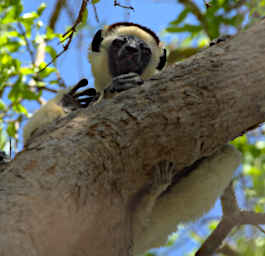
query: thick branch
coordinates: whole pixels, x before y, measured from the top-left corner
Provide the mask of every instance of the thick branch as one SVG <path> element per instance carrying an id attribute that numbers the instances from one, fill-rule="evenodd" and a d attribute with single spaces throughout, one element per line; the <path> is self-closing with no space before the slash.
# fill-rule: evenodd
<path id="1" fill-rule="evenodd" d="M 72 113 L 66 118 L 57 122 L 42 130 L 25 150 L 19 154 L 0 177 L 0 225 L 2 234 L 0 238 L 0 255 L 39 255 L 98 255 L 128 255 L 128 251 L 131 247 L 130 217 L 127 213 L 128 204 L 134 195 L 147 183 L 151 176 L 150 167 L 162 160 L 170 160 L 175 162 L 178 170 L 191 164 L 201 157 L 209 155 L 220 146 L 257 124 L 265 121 L 265 92 L 264 88 L 265 72 L 265 26 L 264 22 L 240 34 L 231 40 L 208 49 L 187 60 L 177 64 L 141 87 L 120 94 L 111 100 L 106 100 L 97 105 Z"/>

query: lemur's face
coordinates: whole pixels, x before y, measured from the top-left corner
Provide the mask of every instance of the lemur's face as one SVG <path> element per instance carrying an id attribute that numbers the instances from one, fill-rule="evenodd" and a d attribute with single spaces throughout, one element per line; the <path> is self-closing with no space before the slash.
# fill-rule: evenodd
<path id="1" fill-rule="evenodd" d="M 133 35 L 121 35 L 113 40 L 108 50 L 109 65 L 110 71 L 113 77 L 123 74 L 127 74 L 131 72 L 137 73 L 137 74 L 141 75 L 144 71 L 150 61 L 152 54 L 151 50 L 145 42 L 141 39 Z"/>

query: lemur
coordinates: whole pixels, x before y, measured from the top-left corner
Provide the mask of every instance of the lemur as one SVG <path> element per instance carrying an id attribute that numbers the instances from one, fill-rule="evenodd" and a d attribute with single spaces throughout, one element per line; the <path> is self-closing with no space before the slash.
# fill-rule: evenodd
<path id="1" fill-rule="evenodd" d="M 93 99 L 97 99 L 97 103 L 104 97 L 104 92 L 120 92 L 142 84 L 144 80 L 148 79 L 158 70 L 162 70 L 166 63 L 166 50 L 154 32 L 148 28 L 137 24 L 126 22 L 115 23 L 110 26 L 106 26 L 102 29 L 98 30 L 93 38 L 90 49 L 89 58 L 95 82 L 95 89 L 91 88 L 81 93 L 76 93 L 79 88 L 85 86 L 86 82 L 82 81 L 73 88 L 59 91 L 55 98 L 51 99 L 32 116 L 24 128 L 24 145 L 26 145 L 33 132 L 38 128 L 58 118 L 65 116 L 70 106 L 87 107 Z M 85 100 L 80 97 L 85 95 L 89 96 Z M 66 105 L 65 102 L 66 97 L 68 101 Z M 69 102 L 73 103 L 72 106 Z"/>
<path id="2" fill-rule="evenodd" d="M 149 185 L 144 188 L 144 193 L 136 194 L 136 202 L 131 209 L 133 218 L 132 224 L 133 236 L 133 254 L 137 255 L 152 247 L 161 246 L 166 241 L 168 234 L 176 230 L 176 225 L 181 222 L 193 221 L 207 212 L 214 204 L 231 180 L 233 174 L 240 162 L 239 152 L 231 145 L 226 145 L 214 154 L 200 161 L 184 175 L 176 178 L 174 165 L 167 161 L 155 164 L 152 171 L 153 175 Z M 166 51 L 155 33 L 149 29 L 141 25 L 125 22 L 120 22 L 105 27 L 96 33 L 91 44 L 89 57 L 95 82 L 95 89 L 91 88 L 80 93 L 76 91 L 87 84 L 87 80 L 82 80 L 73 88 L 59 92 L 55 98 L 51 100 L 35 113 L 24 128 L 24 144 L 28 143 L 32 133 L 39 127 L 56 119 L 64 116 L 73 109 L 80 107 L 87 107 L 93 100 L 99 102 L 106 94 L 111 95 L 111 93 L 126 90 L 142 84 L 144 80 L 148 79 L 158 70 L 162 70 L 166 63 Z M 86 99 L 79 97 L 86 95 Z"/>

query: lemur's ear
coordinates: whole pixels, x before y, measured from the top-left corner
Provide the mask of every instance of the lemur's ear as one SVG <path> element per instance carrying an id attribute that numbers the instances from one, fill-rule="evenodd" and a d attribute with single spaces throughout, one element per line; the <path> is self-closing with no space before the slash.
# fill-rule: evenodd
<path id="1" fill-rule="evenodd" d="M 99 52 L 100 50 L 101 43 L 103 40 L 102 33 L 102 29 L 101 29 L 97 31 L 93 38 L 91 45 L 91 50 L 94 52 Z"/>
<path id="2" fill-rule="evenodd" d="M 158 70 L 162 70 L 164 67 L 166 63 L 167 57 L 167 51 L 164 47 L 163 52 L 164 53 L 160 56 L 160 60 L 159 63 L 156 68 Z"/>

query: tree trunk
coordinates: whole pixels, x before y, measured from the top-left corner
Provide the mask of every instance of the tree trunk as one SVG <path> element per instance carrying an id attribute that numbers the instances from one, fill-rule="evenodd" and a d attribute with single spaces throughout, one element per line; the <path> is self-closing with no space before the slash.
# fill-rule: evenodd
<path id="1" fill-rule="evenodd" d="M 106 256 L 129 255 L 132 244 L 131 219 L 133 212 L 132 199 L 150 179 L 152 166 L 162 160 L 169 160 L 175 162 L 178 170 L 190 165 L 199 158 L 209 155 L 219 147 L 265 120 L 265 25 L 264 21 L 228 41 L 209 48 L 194 56 L 171 67 L 142 86 L 119 94 L 114 98 L 75 112 L 43 129 L 32 139 L 32 143 L 17 155 L 1 175 L 0 182 L 0 231 L 0 256 L 8 256 L 47 256 L 75 256 L 83 255 Z"/>

